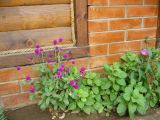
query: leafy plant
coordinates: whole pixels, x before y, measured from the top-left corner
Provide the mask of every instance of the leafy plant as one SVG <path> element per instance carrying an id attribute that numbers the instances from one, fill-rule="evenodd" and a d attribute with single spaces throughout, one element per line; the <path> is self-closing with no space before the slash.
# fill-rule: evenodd
<path id="1" fill-rule="evenodd" d="M 6 120 L 6 117 L 5 117 L 3 108 L 0 106 L 0 120 Z"/>

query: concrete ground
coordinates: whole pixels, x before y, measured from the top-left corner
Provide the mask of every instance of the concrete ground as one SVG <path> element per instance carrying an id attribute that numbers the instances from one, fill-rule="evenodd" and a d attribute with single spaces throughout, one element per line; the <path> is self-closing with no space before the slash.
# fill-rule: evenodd
<path id="1" fill-rule="evenodd" d="M 39 109 L 38 106 L 34 105 L 30 105 L 32 106 L 28 106 L 20 109 L 8 111 L 7 110 L 6 115 L 8 119 L 9 120 L 52 120 L 51 118 L 51 114 L 48 112 L 44 112 Z M 120 117 L 116 115 L 110 115 L 110 117 L 106 117 L 106 115 L 102 113 L 103 114 L 92 114 L 89 116 L 83 113 L 77 113 L 79 114 L 74 113 L 70 114 L 72 113 L 67 113 L 65 118 L 62 120 L 129 120 L 129 117 Z M 156 108 L 158 109 L 153 109 L 148 111 L 148 113 L 144 116 L 137 115 L 136 118 L 136 120 L 160 120 L 160 108 Z"/>

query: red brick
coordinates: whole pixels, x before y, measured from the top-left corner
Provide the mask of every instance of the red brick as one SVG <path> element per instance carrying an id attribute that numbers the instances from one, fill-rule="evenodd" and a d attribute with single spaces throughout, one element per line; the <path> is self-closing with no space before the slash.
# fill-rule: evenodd
<path id="1" fill-rule="evenodd" d="M 144 0 L 144 4 L 149 4 L 158 5 L 159 4 L 159 0 Z"/>
<path id="2" fill-rule="evenodd" d="M 137 40 L 144 39 L 146 37 L 155 37 L 156 35 L 156 29 L 148 29 L 144 30 L 132 30 L 128 31 L 128 40 Z"/>
<path id="3" fill-rule="evenodd" d="M 89 34 L 89 42 L 90 44 L 105 43 L 117 42 L 124 41 L 124 32 L 104 32 L 106 33 L 101 33 Z"/>
<path id="4" fill-rule="evenodd" d="M 143 0 L 110 0 L 110 4 L 113 5 L 125 5 L 138 4 L 142 4 L 143 2 Z"/>
<path id="5" fill-rule="evenodd" d="M 88 26 L 89 32 L 96 32 L 107 31 L 108 29 L 108 21 L 89 21 L 89 28 Z"/>
<path id="6" fill-rule="evenodd" d="M 92 57 L 90 60 L 90 67 L 93 68 L 100 67 L 104 65 L 105 64 L 112 64 L 114 62 L 118 62 L 120 59 L 121 54 L 115 54 L 117 55 L 106 56 L 96 57 Z"/>
<path id="7" fill-rule="evenodd" d="M 118 18 L 122 17 L 122 19 L 125 15 L 125 8 L 123 7 L 89 7 L 89 19 L 96 19 L 111 18 Z"/>
<path id="8" fill-rule="evenodd" d="M 5 108 L 13 108 L 20 107 L 33 103 L 33 101 L 30 101 L 29 98 L 29 94 L 28 93 L 24 93 L 22 94 L 18 94 L 6 96 L 2 97 L 2 102 Z"/>
<path id="9" fill-rule="evenodd" d="M 129 17 L 144 16 L 156 16 L 157 14 L 157 8 L 159 7 L 155 6 L 132 6 L 128 7 L 128 15 Z"/>
<path id="10" fill-rule="evenodd" d="M 91 5 L 108 5 L 108 0 L 88 0 L 88 4 Z"/>
<path id="11" fill-rule="evenodd" d="M 18 80 L 17 82 L 13 82 L 0 84 L 0 95 L 8 94 L 15 93 L 19 92 L 19 87 Z"/>
<path id="12" fill-rule="evenodd" d="M 149 27 L 157 27 L 157 18 L 145 18 L 144 21 L 144 27 L 148 28 Z"/>
<path id="13" fill-rule="evenodd" d="M 130 42 L 116 43 L 110 44 L 109 49 L 109 53 L 112 54 L 125 52 L 130 51 L 136 51 L 141 49 L 141 41 L 133 41 L 135 42 Z"/>
<path id="14" fill-rule="evenodd" d="M 90 55 L 93 56 L 103 55 L 107 55 L 108 51 L 108 45 L 99 45 L 97 46 L 91 46 L 90 49 Z"/>
<path id="15" fill-rule="evenodd" d="M 26 66 L 21 68 L 22 70 L 21 71 L 17 71 L 16 68 L 12 68 L 2 69 L 0 71 L 0 82 L 8 81 L 15 80 L 19 80 L 25 78 L 26 75 L 30 75 L 32 77 L 37 77 L 38 75 L 39 74 L 35 71 L 34 71 L 32 67 L 34 66 Z"/>
<path id="16" fill-rule="evenodd" d="M 150 47 L 155 48 L 156 44 L 156 39 L 152 39 L 152 40 L 147 41 L 147 43 L 144 41 L 142 41 L 142 48 L 145 48 Z"/>
<path id="17" fill-rule="evenodd" d="M 143 20 L 139 19 L 121 19 L 119 20 L 114 20 L 110 21 L 110 29 L 112 30 L 125 29 L 140 28 L 141 26 L 141 21 Z"/>

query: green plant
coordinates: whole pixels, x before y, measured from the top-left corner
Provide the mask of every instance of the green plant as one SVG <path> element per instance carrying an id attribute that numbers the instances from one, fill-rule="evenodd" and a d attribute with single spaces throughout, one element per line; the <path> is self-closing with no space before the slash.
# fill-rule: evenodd
<path id="1" fill-rule="evenodd" d="M 128 112 L 130 116 L 131 120 L 135 119 L 134 118 L 135 113 L 137 112 L 141 114 L 145 114 L 147 110 L 151 107 L 153 107 L 158 103 L 160 94 L 159 90 L 160 90 L 159 86 L 160 78 L 159 74 L 160 72 L 160 59 L 159 54 L 160 56 L 160 51 L 156 49 L 152 49 L 148 48 L 149 49 L 144 49 L 141 51 L 141 55 L 137 56 L 137 55 L 130 52 L 127 53 L 121 57 L 122 62 L 118 63 L 114 63 L 114 64 L 110 66 L 108 65 L 104 65 L 104 67 L 107 77 L 105 78 L 108 86 L 109 86 L 107 90 L 112 91 L 107 93 L 109 94 L 107 95 L 105 94 L 104 96 L 106 100 L 106 102 L 107 108 L 112 109 L 116 109 L 118 114 L 122 116 L 123 115 L 124 115 Z M 114 96 L 115 97 L 110 97 L 110 96 Z"/>
<path id="2" fill-rule="evenodd" d="M 70 105 L 71 110 L 76 110 L 77 109 L 84 112 L 88 114 L 93 113 L 98 111 L 100 113 L 104 111 L 103 101 L 101 97 L 101 87 L 99 87 L 103 84 L 101 84 L 101 80 L 100 76 L 94 73 L 90 72 L 86 72 L 86 74 L 84 78 L 79 82 L 79 89 L 75 90 L 76 97 L 73 98 L 74 103 L 75 105 L 74 109 L 73 109 L 73 105 Z"/>
<path id="3" fill-rule="evenodd" d="M 0 106 L 0 120 L 6 120 L 6 117 L 5 117 L 3 108 Z"/>

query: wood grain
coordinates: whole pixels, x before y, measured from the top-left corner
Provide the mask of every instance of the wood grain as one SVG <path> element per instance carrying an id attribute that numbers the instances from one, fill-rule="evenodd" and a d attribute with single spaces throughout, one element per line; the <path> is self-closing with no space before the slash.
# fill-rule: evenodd
<path id="1" fill-rule="evenodd" d="M 15 50 L 19 49 L 30 48 L 35 47 L 35 44 L 39 43 L 42 46 L 51 46 L 54 39 L 58 39 L 59 37 L 63 37 L 65 41 L 64 40 L 63 44 L 68 44 L 72 43 L 71 32 L 71 27 L 61 27 L 57 28 L 54 28 L 30 30 L 15 31 L 9 32 L 0 32 L 0 51 Z"/>
<path id="2" fill-rule="evenodd" d="M 70 9 L 70 5 L 64 4 L 66 5 L 55 5 L 31 6 L 13 7 L 0 7 L 0 32 L 12 31 L 21 30 L 26 30 L 35 29 L 46 28 L 65 27 L 71 26 L 71 20 Z"/>
<path id="3" fill-rule="evenodd" d="M 88 41 L 88 5 L 87 7 L 88 3 L 88 0 L 75 0 L 75 11 L 76 27 L 76 34 L 77 46 L 87 46 L 89 42 Z"/>
<path id="4" fill-rule="evenodd" d="M 1 60 L 0 64 L 0 68 L 5 68 L 12 67 L 20 65 L 22 66 L 25 65 L 31 65 L 31 62 L 28 61 L 28 58 L 34 55 L 32 54 L 34 53 L 29 53 L 31 54 L 18 55 L 2 56 L 0 58 L 0 62 Z M 76 48 L 78 47 L 74 48 L 72 48 L 73 54 L 72 52 L 72 56 L 73 60 L 74 58 L 78 58 L 87 57 L 88 55 L 89 48 L 87 47 Z M 63 50 L 64 53 L 68 52 L 71 48 L 67 48 Z M 48 52 L 45 53 L 48 54 Z"/>
<path id="5" fill-rule="evenodd" d="M 9 6 L 7 7 L 12 6 L 21 6 L 36 5 L 43 5 L 58 4 L 69 4 L 70 2 L 70 0 L 0 0 L 0 6 L 3 7 Z"/>

